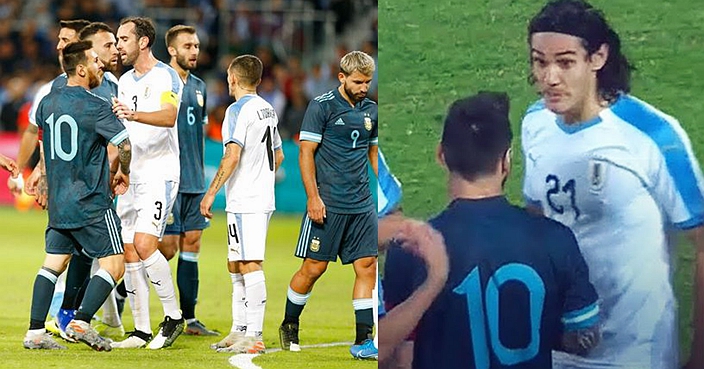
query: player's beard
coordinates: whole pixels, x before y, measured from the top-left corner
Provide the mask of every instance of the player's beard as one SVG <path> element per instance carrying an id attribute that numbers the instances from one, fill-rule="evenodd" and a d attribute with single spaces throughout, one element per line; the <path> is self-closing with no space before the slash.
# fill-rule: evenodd
<path id="1" fill-rule="evenodd" d="M 139 51 L 137 49 L 134 54 L 126 53 L 124 55 L 124 59 L 121 53 L 120 58 L 120 59 L 123 65 L 128 66 L 133 66 L 137 59 L 139 55 Z"/>
<path id="2" fill-rule="evenodd" d="M 345 83 L 343 87 L 344 90 L 347 96 L 355 103 L 357 103 L 361 101 L 366 97 L 366 93 L 364 94 L 360 93 L 355 95 L 349 88 L 348 90 L 346 83 Z"/>
<path id="3" fill-rule="evenodd" d="M 186 57 L 181 55 L 177 55 L 176 57 L 176 61 L 179 66 L 180 67 L 184 70 L 191 71 L 195 69 L 197 64 L 198 63 L 194 63 L 192 67 L 188 64 L 190 64 Z"/>
<path id="4" fill-rule="evenodd" d="M 102 74 L 99 72 L 94 73 L 90 72 L 88 74 L 89 89 L 92 89 L 97 87 L 101 84 L 102 80 Z"/>

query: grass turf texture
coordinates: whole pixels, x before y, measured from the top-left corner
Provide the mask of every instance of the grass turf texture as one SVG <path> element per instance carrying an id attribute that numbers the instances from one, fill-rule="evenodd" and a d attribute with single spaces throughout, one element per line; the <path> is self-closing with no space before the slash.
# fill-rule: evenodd
<path id="1" fill-rule="evenodd" d="M 451 102 L 482 90 L 507 91 L 511 98 L 511 120 L 513 124 L 513 171 L 505 188 L 512 203 L 521 203 L 521 183 L 523 168 L 520 146 L 520 120 L 527 107 L 537 99 L 535 89 L 526 82 L 529 71 L 526 28 L 530 18 L 543 6 L 544 1 L 514 0 L 467 1 L 383 0 L 379 2 L 379 67 L 380 135 L 381 146 L 392 169 L 404 185 L 403 209 L 407 215 L 426 218 L 440 211 L 447 203 L 444 176 L 434 159 L 444 117 Z M 603 10 L 611 24 L 620 35 L 624 52 L 638 69 L 632 77 L 632 93 L 663 111 L 676 117 L 687 131 L 700 162 L 704 162 L 704 127 L 701 123 L 704 110 L 700 95 L 704 89 L 704 65 L 701 60 L 704 37 L 700 26 L 704 20 L 704 10 L 692 8 L 690 2 L 679 0 L 666 3 L 653 0 L 634 1 L 622 0 L 593 0 L 592 4 Z M 685 243 L 677 246 L 674 283 L 679 304 L 681 346 L 683 355 L 687 355 L 691 333 L 692 282 L 694 253 L 693 248 Z"/>
<path id="2" fill-rule="evenodd" d="M 109 353 L 97 353 L 84 344 L 66 344 L 69 349 L 60 352 L 54 351 L 27 350 L 22 347 L 22 340 L 28 327 L 33 282 L 44 256 L 44 230 L 46 226 L 46 216 L 44 212 L 35 211 L 20 213 L 11 208 L 0 207 L 0 219 L 5 226 L 0 227 L 0 250 L 5 256 L 0 273 L 2 300 L 0 307 L 0 355 L 2 368 L 86 368 L 107 367 L 152 368 L 167 367 L 172 369 L 200 367 L 215 368 L 232 368 L 228 362 L 232 354 L 219 354 L 208 347 L 223 337 L 203 337 L 181 336 L 172 347 L 164 350 L 114 350 Z M 301 345 L 307 345 L 354 340 L 354 316 L 351 299 L 354 274 L 350 266 L 342 267 L 339 263 L 330 265 L 325 275 L 318 281 L 301 319 Z M 224 214 L 218 214 L 204 234 L 199 261 L 200 273 L 200 292 L 195 315 L 209 327 L 226 334 L 231 327 L 231 283 L 226 268 L 226 228 Z M 274 215 L 270 224 L 265 267 L 268 296 L 264 335 L 266 348 L 278 348 L 278 327 L 283 317 L 287 285 L 301 262 L 292 255 L 297 240 L 300 217 Z M 254 359 L 254 363 L 266 369 L 319 368 L 377 368 L 377 362 L 364 362 L 352 359 L 346 345 L 337 347 L 307 349 L 299 353 L 279 352 L 262 355 Z M 161 305 L 152 289 L 151 294 L 151 321 L 154 331 L 163 318 Z M 127 330 L 133 329 L 128 303 L 123 317 Z M 175 259 L 170 262 L 175 279 Z"/>

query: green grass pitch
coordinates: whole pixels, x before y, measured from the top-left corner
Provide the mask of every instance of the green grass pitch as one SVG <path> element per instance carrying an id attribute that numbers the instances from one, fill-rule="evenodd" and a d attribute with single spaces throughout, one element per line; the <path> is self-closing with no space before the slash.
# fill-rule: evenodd
<path id="1" fill-rule="evenodd" d="M 512 0 L 462 1 L 458 0 L 380 0 L 379 5 L 379 73 L 380 128 L 381 146 L 393 171 L 404 184 L 404 211 L 412 216 L 425 218 L 441 210 L 447 203 L 444 175 L 433 159 L 445 113 L 450 103 L 459 98 L 484 90 L 507 91 L 511 98 L 511 118 L 514 133 L 513 150 L 513 172 L 507 184 L 507 195 L 512 202 L 521 203 L 521 178 L 523 172 L 520 151 L 520 119 L 524 111 L 537 97 L 534 88 L 526 82 L 529 72 L 526 31 L 528 21 L 543 5 L 545 1 Z M 704 90 L 704 65 L 702 61 L 704 11 L 683 0 L 665 1 L 593 0 L 593 4 L 603 10 L 621 38 L 625 53 L 639 70 L 633 74 L 632 93 L 678 119 L 687 131 L 700 162 L 704 161 L 704 126 L 701 121 L 704 111 L 701 94 Z M 679 306 L 681 347 L 683 355 L 687 355 L 690 337 L 693 250 L 688 244 L 677 247 L 675 285 Z"/>
<path id="2" fill-rule="evenodd" d="M 168 349 L 155 351 L 147 350 L 115 350 L 109 353 L 95 352 L 83 344 L 69 344 L 69 349 L 61 352 L 27 350 L 22 347 L 22 340 L 29 323 L 29 312 L 33 282 L 44 256 L 43 236 L 47 218 L 44 212 L 35 211 L 20 213 L 11 208 L 0 208 L 0 250 L 5 256 L 0 269 L 0 318 L 0 367 L 5 368 L 162 368 L 233 368 L 228 362 L 231 354 L 218 354 L 208 347 L 220 338 L 182 336 Z M 354 274 L 350 266 L 343 266 L 333 263 L 317 284 L 302 317 L 300 337 L 302 345 L 350 341 L 354 340 L 354 315 L 351 300 Z M 221 211 L 204 234 L 199 262 L 200 270 L 200 292 L 196 315 L 212 329 L 227 333 L 231 324 L 231 283 L 226 268 L 227 256 L 225 218 Z M 299 217 L 274 215 L 270 224 L 265 267 L 268 296 L 264 335 L 266 348 L 278 348 L 278 327 L 283 317 L 286 290 L 292 275 L 301 263 L 293 254 L 300 221 Z M 348 345 L 338 347 L 306 349 L 299 353 L 279 352 L 262 355 L 254 359 L 254 363 L 265 369 L 326 368 L 377 368 L 376 362 L 354 361 L 348 352 Z M 151 315 L 153 330 L 163 317 L 161 305 L 152 289 L 151 294 Z M 127 330 L 134 328 L 128 306 L 123 316 Z M 175 259 L 170 263 L 175 277 Z"/>

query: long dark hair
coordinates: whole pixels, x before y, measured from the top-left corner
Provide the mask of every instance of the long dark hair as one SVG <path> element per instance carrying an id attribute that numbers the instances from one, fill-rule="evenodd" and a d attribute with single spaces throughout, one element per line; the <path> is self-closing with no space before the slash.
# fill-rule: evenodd
<path id="1" fill-rule="evenodd" d="M 581 38 L 583 46 L 590 57 L 604 44 L 608 45 L 608 57 L 605 64 L 597 73 L 597 90 L 600 97 L 612 103 L 621 93 L 630 93 L 630 86 L 631 72 L 636 69 L 628 60 L 621 50 L 621 43 L 619 35 L 613 30 L 606 20 L 603 12 L 582 0 L 556 0 L 548 3 L 531 20 L 528 27 L 528 42 L 530 46 L 532 34 L 542 32 L 551 32 L 567 34 Z M 531 84 L 535 82 L 532 74 L 529 80 Z"/>

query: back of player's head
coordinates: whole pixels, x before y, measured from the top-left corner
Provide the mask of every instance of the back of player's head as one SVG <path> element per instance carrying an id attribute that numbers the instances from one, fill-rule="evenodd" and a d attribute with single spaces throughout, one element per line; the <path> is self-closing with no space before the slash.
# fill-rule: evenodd
<path id="1" fill-rule="evenodd" d="M 359 71 L 363 76 L 372 76 L 375 70 L 375 63 L 373 58 L 367 54 L 361 51 L 352 51 L 342 57 L 340 61 L 340 71 L 347 76 L 352 75 L 355 71 Z"/>
<path id="2" fill-rule="evenodd" d="M 134 31 L 136 35 L 138 40 L 142 37 L 147 37 L 149 41 L 146 47 L 151 47 L 155 40 L 156 30 L 153 22 L 150 18 L 144 17 L 128 17 L 120 20 L 120 26 L 132 22 L 135 26 Z"/>
<path id="3" fill-rule="evenodd" d="M 89 21 L 81 19 L 77 19 L 75 20 L 60 20 L 59 25 L 60 23 L 60 28 L 66 28 L 74 30 L 77 34 L 85 27 L 89 25 L 90 23 Z"/>
<path id="4" fill-rule="evenodd" d="M 241 55 L 233 59 L 228 68 L 228 71 L 235 74 L 240 82 L 244 85 L 252 87 L 257 86 L 261 80 L 263 71 L 263 64 L 259 58 L 253 55 Z"/>
<path id="5" fill-rule="evenodd" d="M 79 64 L 86 64 L 88 60 L 85 51 L 92 49 L 92 41 L 83 41 L 71 42 L 65 46 L 62 51 L 63 67 L 68 76 L 72 76 L 76 74 L 76 69 Z"/>
<path id="6" fill-rule="evenodd" d="M 458 174 L 468 181 L 473 181 L 480 177 L 495 174 L 498 164 L 505 156 L 511 145 L 512 135 L 509 118 L 509 99 L 507 93 L 489 92 L 481 92 L 476 95 L 458 100 L 451 105 L 445 121 L 441 142 L 441 148 L 444 156 L 444 160 L 450 172 Z"/>
<path id="7" fill-rule="evenodd" d="M 628 93 L 630 89 L 630 72 L 635 69 L 628 61 L 621 49 L 621 43 L 619 35 L 611 28 L 602 12 L 583 0 L 554 0 L 545 5 L 531 20 L 528 27 L 528 43 L 531 44 L 531 37 L 534 33 L 549 32 L 567 34 L 581 38 L 583 46 L 589 56 L 597 52 L 603 44 L 608 45 L 608 58 L 604 66 L 597 72 L 598 92 L 601 97 L 608 101 L 612 101 L 621 93 Z"/>
<path id="8" fill-rule="evenodd" d="M 105 23 L 101 22 L 92 22 L 81 30 L 79 34 L 79 40 L 83 40 L 96 34 L 102 32 L 114 33 L 113 29 Z"/>
<path id="9" fill-rule="evenodd" d="M 166 45 L 167 47 L 172 46 L 172 42 L 177 38 L 179 34 L 183 33 L 187 33 L 192 35 L 196 33 L 196 28 L 191 26 L 183 25 L 177 25 L 172 27 L 166 32 L 165 39 Z"/>

